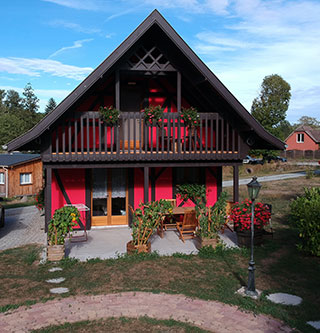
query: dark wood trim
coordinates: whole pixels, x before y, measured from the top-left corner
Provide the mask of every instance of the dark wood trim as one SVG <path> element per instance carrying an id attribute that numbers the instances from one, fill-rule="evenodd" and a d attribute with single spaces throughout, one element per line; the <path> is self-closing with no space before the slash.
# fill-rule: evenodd
<path id="1" fill-rule="evenodd" d="M 46 174 L 45 187 L 45 232 L 48 232 L 48 225 L 51 219 L 52 212 L 51 211 L 51 207 L 52 197 L 51 193 L 52 189 L 52 169 L 50 168 L 46 168 L 45 170 Z"/>
<path id="2" fill-rule="evenodd" d="M 178 70 L 177 75 L 177 112 L 180 112 L 181 110 L 181 98 L 182 94 L 181 87 L 181 74 Z"/>
<path id="3" fill-rule="evenodd" d="M 150 170 L 150 174 L 151 190 L 151 201 L 155 201 L 156 199 L 155 200 L 156 192 L 156 172 L 155 168 L 151 168 Z"/>
<path id="4" fill-rule="evenodd" d="M 146 167 L 145 165 L 144 170 L 144 203 L 147 203 L 149 200 L 149 167 Z"/>
<path id="5" fill-rule="evenodd" d="M 133 209 L 134 207 L 134 171 L 136 171 L 132 168 L 131 168 L 129 169 L 128 170 L 128 194 L 129 198 L 128 199 L 129 204 Z M 130 209 L 129 210 L 129 224 L 130 228 L 132 224 L 132 213 Z"/>
<path id="6" fill-rule="evenodd" d="M 120 110 L 120 73 L 118 69 L 115 74 L 115 105 L 116 109 Z"/>
<path id="7" fill-rule="evenodd" d="M 239 166 L 237 165 L 235 166 L 233 166 L 233 202 L 239 202 Z"/>
<path id="8" fill-rule="evenodd" d="M 221 194 L 222 190 L 222 166 L 218 166 L 220 167 L 217 167 L 217 197 L 218 199 Z"/>
<path id="9" fill-rule="evenodd" d="M 92 187 L 91 183 L 92 175 L 91 169 L 86 169 L 85 172 L 85 204 L 90 210 L 86 212 L 86 229 L 89 230 L 91 229 L 91 212 L 92 208 L 91 201 L 91 193 Z"/>

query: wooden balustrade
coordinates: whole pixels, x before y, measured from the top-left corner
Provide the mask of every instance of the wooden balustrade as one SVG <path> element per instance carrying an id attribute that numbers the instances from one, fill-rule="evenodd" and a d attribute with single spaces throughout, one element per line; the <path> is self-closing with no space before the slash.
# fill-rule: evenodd
<path id="1" fill-rule="evenodd" d="M 192 128 L 187 127 L 177 113 L 165 113 L 159 124 L 146 124 L 142 113 L 132 112 L 122 112 L 117 126 L 111 127 L 103 123 L 98 112 L 91 111 L 87 112 L 76 112 L 70 117 L 62 120 L 51 133 L 51 145 L 43 157 L 45 161 L 107 161 L 178 160 L 197 160 L 230 159 L 240 158 L 240 138 L 237 132 L 225 120 L 215 113 L 200 113 L 200 126 Z"/>

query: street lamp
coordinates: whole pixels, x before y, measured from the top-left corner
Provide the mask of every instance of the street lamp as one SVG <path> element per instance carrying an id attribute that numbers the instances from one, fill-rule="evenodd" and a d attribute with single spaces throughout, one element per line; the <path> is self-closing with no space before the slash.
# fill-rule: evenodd
<path id="1" fill-rule="evenodd" d="M 249 296 L 258 296 L 258 294 L 256 290 L 255 289 L 255 275 L 254 277 L 255 265 L 253 256 L 254 242 L 254 204 L 255 200 L 258 196 L 261 186 L 261 184 L 257 181 L 257 177 L 253 177 L 251 181 L 247 184 L 249 197 L 250 198 L 252 202 L 251 213 L 251 257 L 249 263 L 248 272 L 249 270 L 248 281 L 248 285 L 246 291 L 245 289 L 245 294 Z"/>

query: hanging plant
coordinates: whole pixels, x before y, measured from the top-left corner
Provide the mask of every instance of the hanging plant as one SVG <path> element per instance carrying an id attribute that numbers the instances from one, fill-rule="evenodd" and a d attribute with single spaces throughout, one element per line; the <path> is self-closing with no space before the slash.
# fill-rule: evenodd
<path id="1" fill-rule="evenodd" d="M 182 108 L 180 117 L 182 122 L 188 127 L 198 127 L 200 124 L 200 116 L 199 116 L 197 108 L 193 107 L 189 107 L 191 108 Z"/>
<path id="2" fill-rule="evenodd" d="M 119 120 L 120 115 L 120 111 L 112 106 L 101 106 L 99 109 L 99 111 L 101 118 L 106 125 L 111 127 L 117 125 Z"/>
<path id="3" fill-rule="evenodd" d="M 158 125 L 158 126 L 162 125 L 162 121 L 164 112 L 164 109 L 159 105 L 155 106 L 151 106 L 140 111 L 143 112 L 144 112 L 144 119 L 146 124 L 153 125 Z"/>

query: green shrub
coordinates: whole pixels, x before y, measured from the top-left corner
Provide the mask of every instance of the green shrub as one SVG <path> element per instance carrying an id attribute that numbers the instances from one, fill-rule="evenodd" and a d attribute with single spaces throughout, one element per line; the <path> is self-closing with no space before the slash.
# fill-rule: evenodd
<path id="1" fill-rule="evenodd" d="M 320 256 L 320 188 L 311 188 L 309 189 L 305 188 L 305 192 L 303 196 L 298 197 L 292 202 L 290 206 L 291 210 L 291 214 L 290 219 L 292 224 L 297 228 L 299 233 L 299 237 L 301 241 L 298 245 L 298 249 L 304 252 L 309 253 L 313 255 Z"/>

